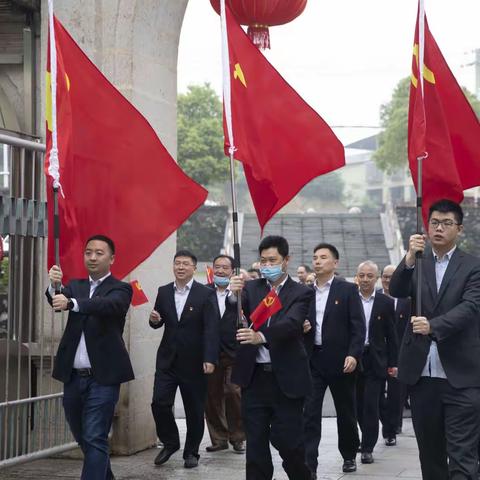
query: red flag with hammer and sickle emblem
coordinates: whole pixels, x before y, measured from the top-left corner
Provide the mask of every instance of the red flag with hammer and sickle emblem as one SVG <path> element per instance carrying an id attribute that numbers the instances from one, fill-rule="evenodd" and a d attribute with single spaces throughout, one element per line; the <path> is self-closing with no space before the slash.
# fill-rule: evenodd
<path id="1" fill-rule="evenodd" d="M 253 328 L 256 332 L 267 320 L 281 309 L 282 305 L 279 297 L 274 289 L 272 289 L 251 314 L 250 319 L 252 322 Z"/>

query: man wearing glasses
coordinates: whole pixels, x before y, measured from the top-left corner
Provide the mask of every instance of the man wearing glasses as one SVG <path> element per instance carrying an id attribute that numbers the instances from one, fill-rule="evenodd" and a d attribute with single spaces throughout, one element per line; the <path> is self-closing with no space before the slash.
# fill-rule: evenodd
<path id="1" fill-rule="evenodd" d="M 412 316 L 403 339 L 399 361 L 399 379 L 411 386 L 411 405 L 413 424 L 419 449 L 423 480 L 472 479 L 477 477 L 477 450 L 480 420 L 480 344 L 479 327 L 480 293 L 480 260 L 460 250 L 456 245 L 459 236 L 463 229 L 463 212 L 459 204 L 449 200 L 440 200 L 429 208 L 428 238 L 432 247 L 427 249 L 425 235 L 411 235 L 408 252 L 393 274 L 390 285 L 390 294 L 394 297 L 411 297 L 416 303 L 415 253 L 423 251 L 423 271 L 421 307 L 421 316 Z"/>
<path id="2" fill-rule="evenodd" d="M 152 411 L 156 426 L 157 435 L 164 446 L 154 460 L 155 465 L 163 465 L 180 447 L 180 439 L 173 412 L 173 408 L 177 386 L 181 393 L 186 415 L 187 432 L 183 455 L 185 468 L 197 468 L 199 456 L 198 452 L 204 431 L 204 414 L 207 389 L 207 374 L 212 374 L 218 361 L 219 339 L 218 317 L 214 309 L 215 291 L 193 280 L 197 259 L 190 251 L 180 250 L 175 254 L 173 265 L 175 281 L 159 288 L 154 308 L 149 317 L 150 326 L 155 329 L 165 327 L 157 355 L 152 405 Z"/>

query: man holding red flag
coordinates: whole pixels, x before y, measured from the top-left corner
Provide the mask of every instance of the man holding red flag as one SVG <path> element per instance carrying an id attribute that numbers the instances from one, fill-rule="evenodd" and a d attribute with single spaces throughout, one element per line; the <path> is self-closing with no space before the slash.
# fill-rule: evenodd
<path id="1" fill-rule="evenodd" d="M 303 438 L 303 409 L 305 397 L 310 393 L 312 383 L 304 341 L 303 325 L 314 291 L 292 280 L 287 273 L 289 258 L 289 245 L 285 238 L 278 236 L 267 236 L 260 242 L 259 249 L 262 278 L 245 283 L 240 276 L 231 277 L 230 288 L 232 292 L 241 292 L 242 307 L 246 318 L 251 321 L 253 312 L 258 311 L 257 324 L 260 329 L 242 328 L 237 331 L 237 339 L 240 343 L 231 380 L 242 387 L 242 413 L 247 442 L 246 463 L 246 480 L 272 480 L 273 470 L 270 443 L 277 449 L 283 460 L 283 467 L 290 480 L 311 480 L 311 473 L 306 465 Z M 259 314 L 257 307 L 266 300 L 266 305 Z M 282 308 L 274 313 L 280 304 Z M 262 319 L 267 321 L 260 325 Z"/>

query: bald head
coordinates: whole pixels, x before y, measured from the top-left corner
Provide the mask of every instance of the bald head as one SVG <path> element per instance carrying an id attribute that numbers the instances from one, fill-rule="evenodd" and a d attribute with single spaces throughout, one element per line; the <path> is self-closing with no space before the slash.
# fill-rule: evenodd
<path id="1" fill-rule="evenodd" d="M 358 283 L 361 294 L 365 297 L 369 297 L 373 293 L 379 274 L 379 270 L 377 264 L 369 260 L 367 260 L 359 265 L 357 269 L 357 273 Z"/>

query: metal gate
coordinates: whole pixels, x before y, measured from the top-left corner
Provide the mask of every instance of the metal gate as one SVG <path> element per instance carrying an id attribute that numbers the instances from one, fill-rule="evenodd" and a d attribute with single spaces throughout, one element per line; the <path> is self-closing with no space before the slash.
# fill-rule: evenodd
<path id="1" fill-rule="evenodd" d="M 44 188 L 43 161 L 45 146 L 33 137 L 0 129 L 0 232 L 4 254 L 0 264 L 0 468 L 9 465 L 67 450 L 76 447 L 63 414 L 61 384 L 51 378 L 54 356 L 66 319 L 65 313 L 54 315 L 51 308 L 46 306 L 44 293 L 48 280 L 46 276 L 46 252 L 47 218 L 43 192 Z"/>

